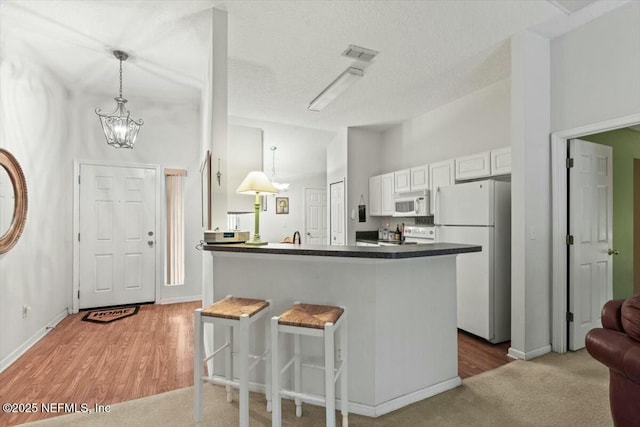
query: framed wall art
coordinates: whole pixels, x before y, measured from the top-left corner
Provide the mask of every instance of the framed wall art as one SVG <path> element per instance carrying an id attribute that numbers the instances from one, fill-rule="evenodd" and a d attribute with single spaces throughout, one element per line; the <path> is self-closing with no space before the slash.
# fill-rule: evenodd
<path id="1" fill-rule="evenodd" d="M 289 214 L 289 202 L 288 197 L 276 197 L 276 214 Z"/>

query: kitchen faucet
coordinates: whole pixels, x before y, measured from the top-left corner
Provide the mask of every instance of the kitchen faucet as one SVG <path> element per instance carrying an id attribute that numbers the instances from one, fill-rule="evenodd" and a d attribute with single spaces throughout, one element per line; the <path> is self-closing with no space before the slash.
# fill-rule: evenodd
<path id="1" fill-rule="evenodd" d="M 301 236 L 299 231 L 295 231 L 293 235 L 293 244 L 295 244 L 296 242 L 296 235 L 297 237 L 297 243 L 299 244 L 301 244 Z"/>

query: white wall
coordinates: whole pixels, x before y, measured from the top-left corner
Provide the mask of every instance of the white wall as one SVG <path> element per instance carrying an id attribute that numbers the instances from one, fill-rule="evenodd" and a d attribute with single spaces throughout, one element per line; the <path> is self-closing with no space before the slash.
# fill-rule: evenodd
<path id="1" fill-rule="evenodd" d="M 45 326 L 72 305 L 72 268 L 73 160 L 126 163 L 157 164 L 163 167 L 187 169 L 185 200 L 186 228 L 186 280 L 184 286 L 162 287 L 155 301 L 162 302 L 200 299 L 202 278 L 201 257 L 194 247 L 201 238 L 199 152 L 200 129 L 199 108 L 196 103 L 157 103 L 138 99 L 130 101 L 129 106 L 135 117 L 145 119 L 134 150 L 117 150 L 106 145 L 94 108 L 99 107 L 109 111 L 115 102 L 109 97 L 70 93 L 44 67 L 4 57 L 2 63 L 2 147 L 12 152 L 23 165 L 29 192 L 29 206 L 27 223 L 22 237 L 14 249 L 0 257 L 0 360 L 4 360 L 30 343 L 33 337 L 44 332 Z M 22 305 L 30 305 L 32 309 L 26 320 L 22 318 Z M 164 230 L 164 212 L 160 212 L 158 231 Z"/>
<path id="2" fill-rule="evenodd" d="M 200 140 L 200 126 L 199 107 L 196 102 L 155 102 L 139 98 L 130 100 L 127 105 L 135 119 L 142 118 L 144 123 L 140 130 L 135 147 L 131 150 L 115 149 L 107 145 L 96 115 L 93 110 L 98 106 L 105 110 L 110 110 L 115 102 L 108 97 L 83 94 L 74 94 L 74 102 L 77 118 L 74 129 L 75 150 L 68 155 L 80 161 L 107 162 L 160 165 L 162 172 L 164 168 L 186 169 L 185 188 L 185 284 L 181 286 L 164 286 L 164 276 L 161 280 L 160 295 L 156 295 L 156 302 L 172 302 L 198 299 L 201 292 L 201 256 L 194 246 L 202 239 L 201 226 L 201 209 Z M 165 234 L 166 215 L 163 209 L 159 214 L 157 230 L 159 237 Z M 158 250 L 165 251 L 164 240 L 158 243 Z M 162 205 L 164 209 L 164 176 L 160 176 L 163 188 L 163 196 Z"/>
<path id="3" fill-rule="evenodd" d="M 346 204 L 348 221 L 347 222 L 347 245 L 355 245 L 355 231 L 377 230 L 381 221 L 380 217 L 370 217 L 371 207 L 369 201 L 369 177 L 377 175 L 380 167 L 380 156 L 382 144 L 382 133 L 356 128 L 348 128 L 348 173 L 347 200 Z M 361 194 L 366 206 L 366 222 L 359 222 L 358 215 L 358 207 L 361 203 Z"/>
<path id="4" fill-rule="evenodd" d="M 251 197 L 244 194 L 239 194 L 235 191 L 250 171 L 262 170 L 263 166 L 263 133 L 261 129 L 253 127 L 233 125 L 228 125 L 228 142 L 227 153 L 228 157 L 227 166 L 227 175 L 223 181 L 227 187 L 227 211 L 242 212 L 254 212 L 255 197 Z M 217 163 L 215 158 L 213 162 L 214 171 L 212 177 L 217 184 L 215 173 L 217 169 Z"/>
<path id="5" fill-rule="evenodd" d="M 72 204 L 72 159 L 70 155 L 67 115 L 68 93 L 58 80 L 42 67 L 5 56 L 0 63 L 0 146 L 13 154 L 21 165 L 26 179 L 28 194 L 28 208 L 26 225 L 20 239 L 12 250 L 0 256 L 0 371 L 4 368 L 32 342 L 46 333 L 45 327 L 65 314 L 71 304 L 72 218 L 70 212 Z M 22 317 L 23 305 L 29 305 L 32 309 L 26 318 Z"/>
<path id="6" fill-rule="evenodd" d="M 272 178 L 273 160 L 273 153 L 270 148 L 276 145 L 275 158 L 275 181 L 290 183 L 289 190 L 276 195 L 267 195 L 267 210 L 260 213 L 260 229 L 261 239 L 270 242 L 278 242 L 287 236 L 292 236 L 295 231 L 303 233 L 304 219 L 304 188 L 326 188 L 327 147 L 335 133 L 325 131 L 276 123 L 230 117 L 230 124 L 246 126 L 263 129 L 263 170 L 268 177 Z M 275 197 L 289 197 L 289 214 L 275 214 L 275 201 Z M 254 214 L 245 214 L 240 217 L 241 227 L 252 232 L 254 228 Z"/>
<path id="7" fill-rule="evenodd" d="M 551 123 L 552 131 L 564 130 L 599 122 L 640 112 L 640 38 L 640 2 L 632 1 L 556 39 L 551 42 Z"/>
<path id="8" fill-rule="evenodd" d="M 378 173 L 383 173 L 494 149 L 510 146 L 510 80 L 505 79 L 403 123 L 383 133 L 382 170 Z"/>

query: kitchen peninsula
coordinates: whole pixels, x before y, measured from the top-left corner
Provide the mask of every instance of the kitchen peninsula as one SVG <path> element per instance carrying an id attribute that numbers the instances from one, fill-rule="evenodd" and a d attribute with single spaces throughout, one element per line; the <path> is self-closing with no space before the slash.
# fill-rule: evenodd
<path id="1" fill-rule="evenodd" d="M 348 311 L 349 397 L 349 412 L 373 417 L 378 416 L 460 385 L 457 367 L 456 290 L 456 254 L 481 251 L 480 246 L 439 243 L 424 245 L 404 245 L 380 247 L 333 246 L 278 244 L 254 247 L 242 244 L 205 245 L 204 249 L 212 254 L 212 284 L 205 286 L 203 304 L 207 305 L 227 295 L 272 300 L 272 316 L 281 313 L 296 301 L 308 303 L 344 306 Z M 303 368 L 303 387 L 307 392 L 324 394 L 323 371 Z M 312 365 L 322 365 L 322 344 L 320 340 L 305 337 L 302 344 L 303 360 L 314 359 Z M 257 327 L 252 339 L 253 353 L 262 352 L 265 337 Z M 259 371 L 257 381 L 263 383 L 264 371 Z"/>

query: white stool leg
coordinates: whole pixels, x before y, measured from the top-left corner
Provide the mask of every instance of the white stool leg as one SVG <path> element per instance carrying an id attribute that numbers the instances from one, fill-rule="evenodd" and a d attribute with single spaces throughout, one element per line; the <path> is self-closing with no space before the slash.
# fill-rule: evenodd
<path id="1" fill-rule="evenodd" d="M 326 323 L 324 330 L 325 371 L 325 396 L 326 418 L 326 427 L 335 427 L 335 384 L 334 380 L 335 376 L 334 361 L 335 356 L 334 349 L 334 323 Z"/>
<path id="2" fill-rule="evenodd" d="M 225 338 L 227 346 L 225 350 L 225 375 L 227 380 L 233 381 L 233 326 L 226 326 L 226 336 Z M 229 404 L 233 401 L 232 385 L 225 385 L 226 393 L 226 399 Z"/>
<path id="3" fill-rule="evenodd" d="M 239 391 L 239 410 L 240 414 L 239 419 L 239 423 L 240 427 L 249 427 L 249 390 L 248 379 L 249 357 L 249 346 L 250 342 L 249 335 L 249 317 L 247 314 L 243 314 L 240 318 L 239 335 Z"/>
<path id="4" fill-rule="evenodd" d="M 294 390 L 297 394 L 301 392 L 301 337 L 299 334 L 295 334 L 293 338 L 294 338 Z M 296 417 L 302 417 L 302 402 L 300 398 L 294 398 L 296 409 Z"/>
<path id="5" fill-rule="evenodd" d="M 270 346 L 271 341 L 271 337 L 269 333 L 269 328 L 265 328 L 265 350 L 266 354 L 265 363 L 265 375 L 266 379 L 265 384 L 265 393 L 267 404 L 266 406 L 267 412 L 272 412 L 272 383 L 271 379 L 272 375 L 271 354 Z M 267 327 L 269 324 L 267 319 L 267 321 Z"/>
<path id="6" fill-rule="evenodd" d="M 203 359 L 203 330 L 201 318 L 201 309 L 197 309 L 194 313 L 194 364 L 193 368 L 194 376 L 194 420 L 197 424 L 201 421 L 202 415 L 202 399 L 203 385 L 202 381 Z"/>
<path id="7" fill-rule="evenodd" d="M 347 385 L 348 377 L 348 356 L 347 345 L 348 341 L 347 336 L 347 323 L 346 312 L 343 312 L 342 316 L 343 316 L 339 334 L 340 334 L 340 352 L 342 367 L 340 377 L 342 406 L 341 404 L 342 422 L 342 427 L 348 427 L 348 383 Z"/>
<path id="8" fill-rule="evenodd" d="M 279 336 L 279 323 L 278 325 L 279 318 L 275 316 L 271 318 L 270 332 L 271 338 L 271 363 L 272 399 L 272 427 L 281 427 L 281 409 L 280 386 L 279 348 L 278 338 Z"/>

